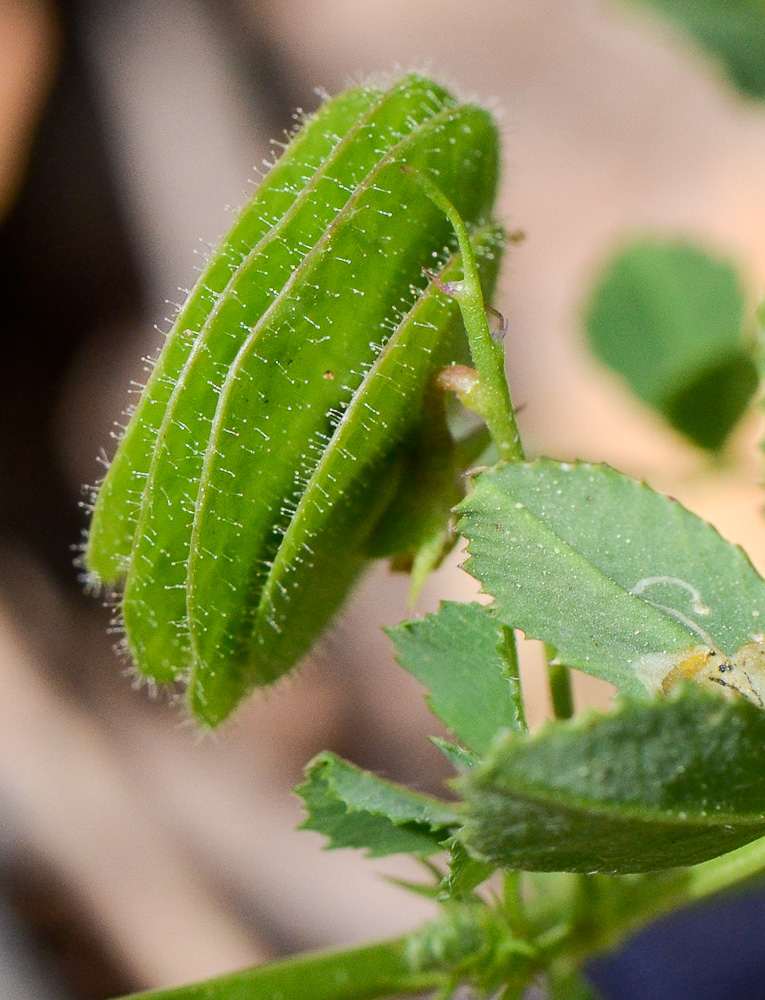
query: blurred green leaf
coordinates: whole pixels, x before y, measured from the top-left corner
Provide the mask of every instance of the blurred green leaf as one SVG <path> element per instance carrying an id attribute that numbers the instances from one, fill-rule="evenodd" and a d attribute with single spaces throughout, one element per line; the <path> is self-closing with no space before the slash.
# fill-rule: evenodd
<path id="1" fill-rule="evenodd" d="M 408 790 L 360 769 L 327 751 L 314 758 L 306 768 L 306 779 L 295 791 L 303 798 L 309 815 L 300 828 L 314 830 L 329 838 L 328 849 L 350 847 L 367 850 L 368 856 L 375 857 L 398 853 L 413 853 L 425 856 L 444 850 L 442 845 L 457 822 L 456 814 L 447 803 Z"/>
<path id="2" fill-rule="evenodd" d="M 596 990 L 583 974 L 577 970 L 560 977 L 552 975 L 548 976 L 549 1000 L 604 1000 L 602 994 Z"/>
<path id="3" fill-rule="evenodd" d="M 765 4 L 760 0 L 632 0 L 654 9 L 679 26 L 720 63 L 729 77 L 742 93 L 753 98 L 765 99 Z"/>
<path id="4" fill-rule="evenodd" d="M 398 663 L 417 678 L 430 692 L 426 699 L 431 710 L 470 750 L 482 755 L 500 729 L 517 729 L 521 727 L 522 712 L 518 676 L 507 676 L 505 659 L 499 652 L 505 641 L 503 626 L 478 603 L 443 602 L 439 611 L 420 620 L 406 622 L 386 630 L 396 646 Z"/>
<path id="5" fill-rule="evenodd" d="M 646 239 L 622 249 L 608 264 L 594 291 L 585 318 L 590 343 L 597 357 L 624 378 L 634 393 L 698 445 L 712 451 L 720 449 L 750 401 L 758 383 L 753 344 L 744 339 L 745 298 L 734 267 L 689 244 Z"/>
<path id="6" fill-rule="evenodd" d="M 694 864 L 734 849 L 765 834 L 765 775 L 761 759 L 765 736 L 765 713 L 743 698 L 731 703 L 713 693 L 685 686 L 670 697 L 647 703 L 624 700 L 611 715 L 598 716 L 590 712 L 574 721 L 549 723 L 535 735 L 511 734 L 501 738 L 484 761 L 457 781 L 466 801 L 465 824 L 459 838 L 482 859 L 508 868 L 613 873 L 641 872 Z"/>
<path id="7" fill-rule="evenodd" d="M 493 609 L 500 620 L 552 645 L 564 663 L 612 682 L 624 692 L 646 696 L 647 690 L 661 690 L 663 679 L 695 649 L 714 646 L 731 658 L 761 640 L 765 614 L 765 584 L 741 549 L 723 540 L 716 530 L 672 500 L 606 466 L 543 461 L 500 464 L 476 477 L 474 492 L 460 505 L 460 530 L 469 541 L 467 570 L 481 581 L 485 591 L 495 598 Z M 754 653 L 756 662 L 745 668 L 763 697 L 763 653 Z M 747 682 L 726 662 L 730 680 L 737 676 L 742 689 Z"/>

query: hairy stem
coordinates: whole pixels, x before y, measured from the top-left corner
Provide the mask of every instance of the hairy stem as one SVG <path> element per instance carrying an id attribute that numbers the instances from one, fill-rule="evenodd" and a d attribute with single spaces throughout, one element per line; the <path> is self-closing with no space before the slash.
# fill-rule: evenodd
<path id="1" fill-rule="evenodd" d="M 143 992 L 131 995 L 130 1000 L 282 1000 L 300 997 L 312 1000 L 372 1000 L 376 998 L 441 988 L 449 977 L 441 970 L 430 969 L 413 971 L 405 937 L 360 947 L 339 951 L 309 953 L 279 962 L 271 963 L 187 986 Z"/>
<path id="2" fill-rule="evenodd" d="M 524 456 L 504 367 L 504 351 L 502 345 L 493 340 L 489 326 L 476 262 L 466 224 L 453 204 L 428 175 L 410 168 L 401 168 L 415 176 L 433 203 L 443 211 L 453 226 L 462 256 L 463 280 L 450 290 L 460 308 L 468 338 L 472 359 L 479 377 L 478 392 L 472 393 L 476 406 L 487 425 L 498 450 L 501 459 L 512 461 L 523 460 Z"/>

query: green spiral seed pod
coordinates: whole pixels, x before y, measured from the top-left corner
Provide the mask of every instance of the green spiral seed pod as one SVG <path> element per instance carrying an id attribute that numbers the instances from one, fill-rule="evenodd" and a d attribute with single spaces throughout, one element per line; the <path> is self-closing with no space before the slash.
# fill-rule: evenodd
<path id="1" fill-rule="evenodd" d="M 141 674 L 160 682 L 187 680 L 190 709 L 199 722 L 212 727 L 224 719 L 251 688 L 276 680 L 303 655 L 334 614 L 371 553 L 393 555 L 433 542 L 433 518 L 425 515 L 397 539 L 389 527 L 401 477 L 425 442 L 437 442 L 442 459 L 423 462 L 433 478 L 432 505 L 443 507 L 444 481 L 454 474 L 454 445 L 443 431 L 443 408 L 429 387 L 437 369 L 465 353 L 457 304 L 428 284 L 423 265 L 449 280 L 462 276 L 451 225 L 424 190 L 417 175 L 428 175 L 449 198 L 469 225 L 486 293 L 495 280 L 502 242 L 501 229 L 488 222 L 497 182 L 498 142 L 495 124 L 485 110 L 458 102 L 428 79 L 409 75 L 387 90 L 359 87 L 327 102 L 293 139 L 211 259 L 181 311 L 96 499 L 85 565 L 110 585 L 125 577 L 122 608 L 127 646 Z M 382 537 L 374 532 L 383 517 L 388 525 Z"/>

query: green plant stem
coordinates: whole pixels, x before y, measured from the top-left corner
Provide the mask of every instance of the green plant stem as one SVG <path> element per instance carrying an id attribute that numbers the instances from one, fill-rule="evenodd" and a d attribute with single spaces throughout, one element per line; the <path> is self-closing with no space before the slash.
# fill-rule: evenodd
<path id="1" fill-rule="evenodd" d="M 522 895 L 522 874 L 518 871 L 509 871 L 503 873 L 503 903 L 505 912 L 515 932 L 520 933 L 526 930 L 524 918 L 524 909 Z"/>
<path id="2" fill-rule="evenodd" d="M 441 988 L 449 981 L 449 975 L 442 970 L 413 971 L 407 948 L 407 938 L 398 938 L 365 946 L 339 951 L 309 953 L 279 962 L 271 963 L 191 985 L 132 994 L 129 1000 L 299 1000 L 363 1000 Z"/>
<path id="3" fill-rule="evenodd" d="M 575 966 L 596 954 L 609 951 L 647 924 L 684 906 L 695 904 L 715 895 L 738 888 L 747 883 L 765 877 L 765 837 L 727 854 L 687 869 L 652 873 L 641 877 L 638 882 L 626 882 L 620 877 L 613 880 L 606 876 L 579 876 L 580 901 L 578 911 L 580 919 L 572 927 L 570 935 L 551 950 L 550 961 L 568 960 Z M 596 920 L 581 919 L 586 911 L 583 901 L 587 897 Z M 598 916 L 601 902 L 609 904 L 611 911 L 605 920 L 603 912 Z"/>
<path id="4" fill-rule="evenodd" d="M 548 674 L 553 713 L 556 719 L 563 720 L 571 718 L 574 713 L 574 707 L 569 668 L 561 664 L 548 664 Z"/>
<path id="5" fill-rule="evenodd" d="M 689 870 L 688 877 L 687 896 L 689 901 L 696 901 L 759 877 L 765 877 L 765 837 L 729 853 L 701 864 Z"/>
<path id="6" fill-rule="evenodd" d="M 438 962 L 414 961 L 412 944 L 415 937 L 404 937 L 346 950 L 311 953 L 190 985 L 133 994 L 124 1000 L 291 1000 L 304 997 L 311 1000 L 362 1000 L 434 990 L 448 992 L 455 982 L 455 969 L 480 946 L 469 934 L 462 935 L 463 946 L 447 958 L 448 947 Z M 765 866 L 765 838 L 729 854 L 690 869 L 643 876 L 637 882 L 605 876 L 578 876 L 578 900 L 574 922 L 541 947 L 547 958 L 536 962 L 537 967 L 548 963 L 562 973 L 573 974 L 583 960 L 611 949 L 649 922 L 684 905 L 690 904 L 761 875 Z M 517 904 L 518 873 L 507 873 L 505 880 L 505 912 L 511 916 Z M 515 970 L 524 982 L 533 973 L 533 967 L 524 962 Z"/>
<path id="7" fill-rule="evenodd" d="M 569 669 L 562 664 L 552 662 L 556 657 L 556 651 L 548 644 L 544 644 L 548 668 L 548 680 L 554 717 L 561 720 L 571 718 L 574 713 L 574 702 Z"/>
<path id="8" fill-rule="evenodd" d="M 634 916 L 638 926 L 683 906 L 700 902 L 708 898 L 765 877 L 765 838 L 761 838 L 733 851 L 675 874 L 666 873 L 662 881 L 660 873 L 655 876 L 656 884 L 652 886 L 646 881 L 646 889 L 634 910 Z"/>
<path id="9" fill-rule="evenodd" d="M 471 393 L 477 404 L 476 408 L 487 424 L 501 459 L 511 461 L 522 461 L 524 456 L 504 367 L 504 349 L 491 336 L 476 262 L 467 226 L 455 207 L 434 182 L 425 174 L 407 167 L 404 171 L 415 176 L 433 203 L 443 211 L 454 228 L 462 257 L 463 279 L 450 293 L 458 302 L 467 334 L 473 363 L 479 377 L 479 393 Z"/>
<path id="10" fill-rule="evenodd" d="M 732 887 L 757 875 L 765 869 L 765 843 L 765 839 L 686 871 L 658 873 L 628 887 L 623 883 L 627 905 L 599 926 L 581 911 L 570 936 L 566 935 L 551 950 L 550 959 L 580 962 L 590 954 L 611 948 L 629 934 L 650 921 L 681 906 Z M 448 217 L 456 233 L 463 261 L 463 281 L 448 289 L 460 306 L 479 385 L 469 390 L 470 406 L 482 416 L 493 438 L 501 459 L 508 461 L 523 461 L 524 455 L 504 369 L 504 350 L 491 338 L 475 260 L 467 228 L 452 203 L 428 176 L 417 172 L 417 178 L 430 198 Z M 551 697 L 556 718 L 565 719 L 573 715 L 574 709 L 569 669 L 563 665 L 549 663 L 556 652 L 548 647 L 548 668 Z M 594 876 L 583 876 L 580 881 L 580 903 L 592 903 L 595 913 L 599 908 L 597 901 L 609 880 Z M 513 630 L 507 628 L 503 654 L 508 664 L 517 663 Z"/>
<path id="11" fill-rule="evenodd" d="M 518 713 L 518 725 L 521 730 L 528 731 L 528 724 L 525 712 L 525 703 L 523 699 L 516 639 L 514 629 L 503 625 L 501 629 L 503 637 L 497 647 L 497 651 L 503 663 L 503 675 L 520 693 L 516 700 L 516 705 Z"/>
<path id="12" fill-rule="evenodd" d="M 523 461 L 525 458 L 505 371 L 503 344 L 494 341 L 488 323 L 478 270 L 467 226 L 456 208 L 436 184 L 426 174 L 404 166 L 405 172 L 412 174 L 421 185 L 432 202 L 444 212 L 454 228 L 462 258 L 463 279 L 450 292 L 458 303 L 468 338 L 472 360 L 478 375 L 478 386 L 470 392 L 472 406 L 485 421 L 501 459 L 507 461 Z M 520 685 L 514 630 L 504 627 L 505 638 L 499 651 L 506 663 L 506 675 Z M 523 729 L 528 729 L 524 716 L 519 721 Z M 523 712 L 523 698 L 518 698 L 519 709 Z"/>

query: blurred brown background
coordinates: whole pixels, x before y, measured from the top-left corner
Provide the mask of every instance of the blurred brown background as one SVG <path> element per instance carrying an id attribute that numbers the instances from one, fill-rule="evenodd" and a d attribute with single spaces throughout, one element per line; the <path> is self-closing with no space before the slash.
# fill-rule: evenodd
<path id="1" fill-rule="evenodd" d="M 175 303 L 194 279 L 199 257 L 220 235 L 285 128 L 295 107 L 315 108 L 317 87 L 333 92 L 373 71 L 421 68 L 499 110 L 506 139 L 506 168 L 499 215 L 528 237 L 509 257 L 497 303 L 509 319 L 509 373 L 530 453 L 605 460 L 681 498 L 765 565 L 756 416 L 741 427 L 727 464 L 716 467 L 661 426 L 586 355 L 578 319 L 590 274 L 620 237 L 645 228 L 691 235 L 738 260 L 755 301 L 765 280 L 765 115 L 736 96 L 713 65 L 666 26 L 613 0 L 480 0 L 472 5 L 449 0 L 87 0 L 57 4 L 34 0 L 0 0 L 0 705 L 0 998 L 55 997 L 90 1000 L 133 989 L 201 978 L 285 952 L 392 933 L 420 922 L 429 906 L 379 876 L 417 874 L 407 863 L 368 863 L 352 852 L 322 853 L 320 837 L 295 831 L 300 808 L 289 792 L 309 756 L 326 746 L 391 777 L 437 792 L 447 771 L 424 734 L 434 731 L 416 684 L 396 668 L 379 625 L 407 617 L 406 582 L 377 567 L 319 653 L 268 696 L 254 698 L 219 737 L 200 739 L 166 700 L 134 689 L 129 671 L 112 653 L 108 612 L 80 593 L 72 552 L 84 527 L 81 486 L 99 478 L 98 454 L 111 451 L 110 431 L 128 402 L 127 386 L 144 378 L 143 356 L 155 352 Z M 476 592 L 454 558 L 428 584 L 417 611 Z M 535 649 L 528 649 L 523 667 L 536 719 L 546 711 Z M 604 691 L 581 679 L 579 699 L 604 699 Z"/>

